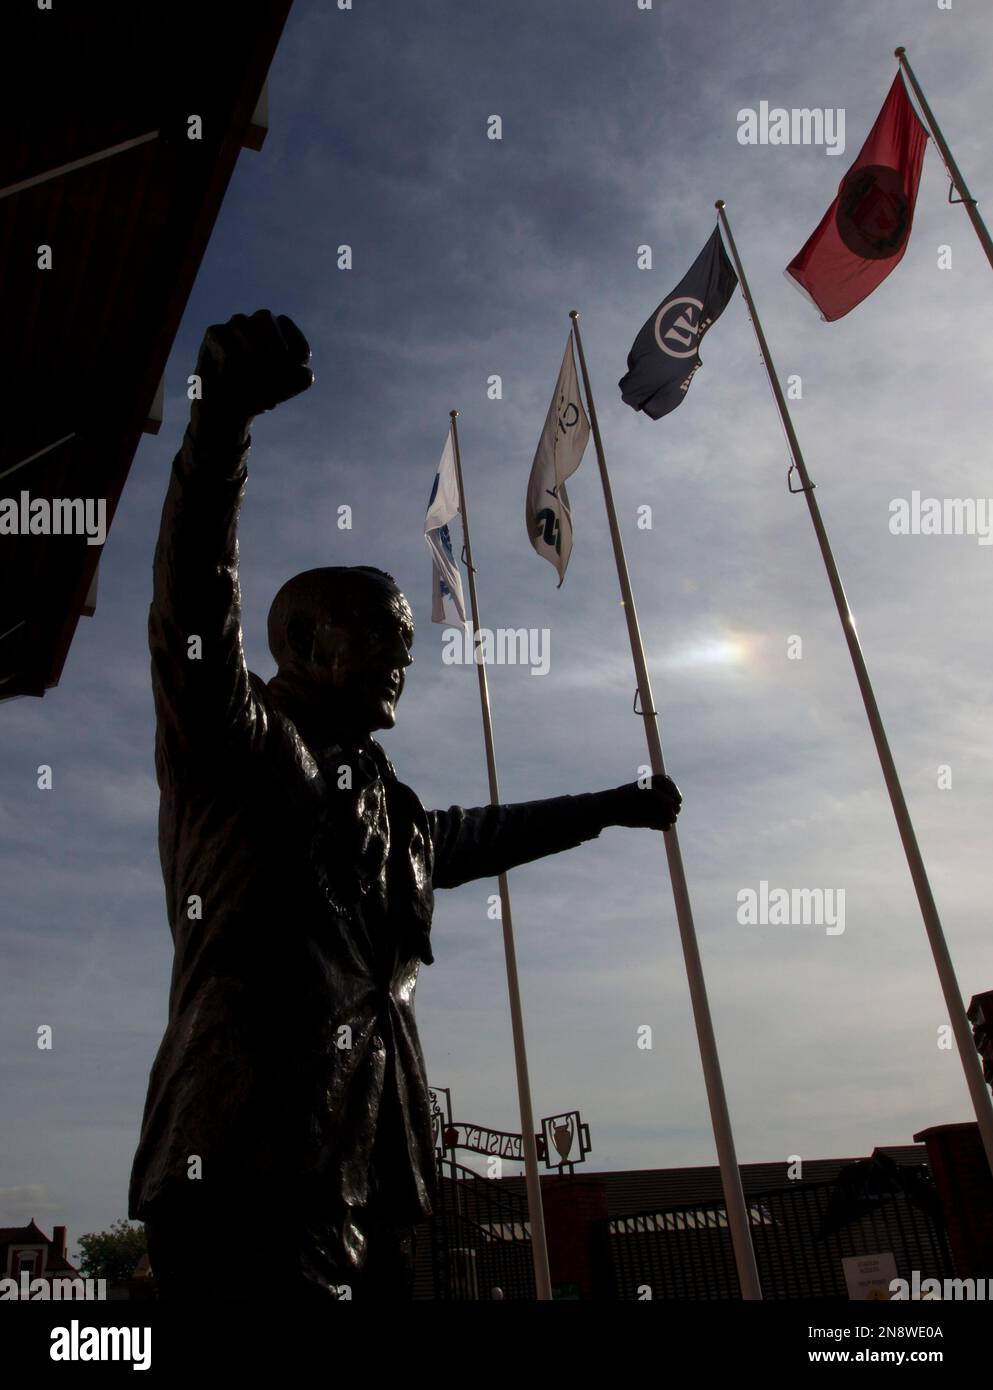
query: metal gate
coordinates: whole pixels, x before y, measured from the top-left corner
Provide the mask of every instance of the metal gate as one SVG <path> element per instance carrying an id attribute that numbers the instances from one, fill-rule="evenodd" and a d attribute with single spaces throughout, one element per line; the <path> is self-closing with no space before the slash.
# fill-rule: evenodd
<path id="1" fill-rule="evenodd" d="M 505 1300 L 534 1300 L 535 1293 L 527 1199 L 449 1159 L 439 1159 L 437 1200 L 433 1220 L 422 1229 L 425 1244 L 430 1253 L 430 1271 L 422 1265 L 417 1296 L 456 1301 Z"/>
<path id="2" fill-rule="evenodd" d="M 898 1277 L 909 1280 L 914 1269 L 923 1278 L 951 1278 L 954 1273 L 948 1241 L 937 1204 L 928 1202 L 922 1178 L 912 1194 L 895 1181 L 888 1190 L 875 1189 L 869 1196 L 839 1205 L 838 1183 L 804 1184 L 747 1196 L 753 1242 L 764 1296 L 768 1300 L 803 1298 L 848 1299 L 842 1258 L 892 1252 Z M 741 1297 L 724 1203 L 717 1201 L 636 1214 L 604 1223 L 614 1297 L 620 1299 L 721 1300 Z"/>

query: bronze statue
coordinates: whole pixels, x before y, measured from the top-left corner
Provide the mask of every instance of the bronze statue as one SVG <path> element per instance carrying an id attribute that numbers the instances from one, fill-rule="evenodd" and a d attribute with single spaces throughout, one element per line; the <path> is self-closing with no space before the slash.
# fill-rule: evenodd
<path id="1" fill-rule="evenodd" d="M 306 1299 L 411 1297 L 414 1225 L 430 1215 L 435 1166 L 424 1064 L 414 1019 L 414 991 L 420 962 L 429 963 L 433 893 L 594 839 L 607 824 L 668 828 L 678 814 L 681 795 L 670 780 L 516 805 L 428 812 L 401 781 L 372 733 L 393 727 L 411 653 L 414 623 L 408 603 L 389 574 L 365 566 L 310 570 L 284 584 L 269 610 L 268 642 L 279 671 L 267 684 L 247 669 L 242 648 L 236 532 L 253 417 L 311 386 L 310 349 L 292 320 L 262 311 L 208 329 L 196 364 L 201 387 L 168 487 L 155 557 L 149 635 L 157 726 L 155 756 L 160 793 L 159 845 L 175 953 L 166 1032 L 153 1065 L 129 1195 L 129 1214 L 147 1224 L 151 1264 L 162 1298 L 283 1296 Z"/>

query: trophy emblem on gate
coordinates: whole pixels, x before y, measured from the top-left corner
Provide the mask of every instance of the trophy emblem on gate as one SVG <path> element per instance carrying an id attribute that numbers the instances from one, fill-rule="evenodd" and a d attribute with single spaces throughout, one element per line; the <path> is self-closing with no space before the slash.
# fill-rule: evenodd
<path id="1" fill-rule="evenodd" d="M 583 1161 L 591 1148 L 588 1125 L 582 1122 L 578 1110 L 542 1119 L 542 1130 L 545 1152 L 543 1156 L 548 1167 L 557 1167 L 560 1173 L 572 1173 L 576 1162 Z"/>

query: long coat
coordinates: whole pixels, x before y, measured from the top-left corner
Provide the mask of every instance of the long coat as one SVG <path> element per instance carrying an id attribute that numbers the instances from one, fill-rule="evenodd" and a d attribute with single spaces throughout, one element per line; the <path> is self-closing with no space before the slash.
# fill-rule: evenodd
<path id="1" fill-rule="evenodd" d="M 429 963 L 433 893 L 578 844 L 602 829 L 596 796 L 565 797 L 518 805 L 426 812 L 412 790 L 399 782 L 381 749 L 310 749 L 298 730 L 277 676 L 268 685 L 246 668 L 241 637 L 237 521 L 246 479 L 245 458 L 209 459 L 188 432 L 173 466 L 156 551 L 149 633 L 156 718 L 155 764 L 160 791 L 159 848 L 175 952 L 166 1031 L 153 1065 L 129 1193 L 129 1216 L 144 1219 L 159 1196 L 183 1190 L 193 1172 L 211 1186 L 235 1181 L 263 1190 L 321 1191 L 350 1206 L 363 1206 L 382 1097 L 396 1108 L 389 1132 L 398 1135 L 393 1164 L 396 1210 L 412 1223 L 430 1214 L 435 1168 L 426 1076 L 413 1010 L 419 963 Z M 343 808 L 337 789 L 343 759 L 356 773 L 352 796 Z"/>

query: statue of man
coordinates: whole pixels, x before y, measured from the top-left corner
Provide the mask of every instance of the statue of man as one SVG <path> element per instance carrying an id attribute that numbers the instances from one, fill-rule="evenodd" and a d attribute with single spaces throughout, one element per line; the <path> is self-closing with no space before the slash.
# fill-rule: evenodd
<path id="1" fill-rule="evenodd" d="M 175 953 L 166 1031 L 153 1066 L 129 1195 L 129 1215 L 146 1221 L 151 1266 L 163 1298 L 410 1298 L 413 1278 L 413 1227 L 430 1215 L 436 1171 L 425 1069 L 413 1012 L 419 963 L 429 963 L 433 893 L 578 845 L 611 824 L 669 829 L 682 800 L 671 780 L 515 805 L 428 812 L 400 780 L 373 733 L 394 727 L 415 628 L 408 603 L 388 573 L 365 566 L 314 569 L 290 579 L 277 593 L 268 617 L 268 643 L 279 670 L 267 684 L 247 669 L 242 647 L 237 532 L 253 418 L 311 386 L 310 348 L 292 320 L 262 311 L 208 329 L 196 368 L 202 386 L 168 485 L 155 559 L 149 634 L 157 725 L 155 757 L 160 794 L 159 846 Z"/>

